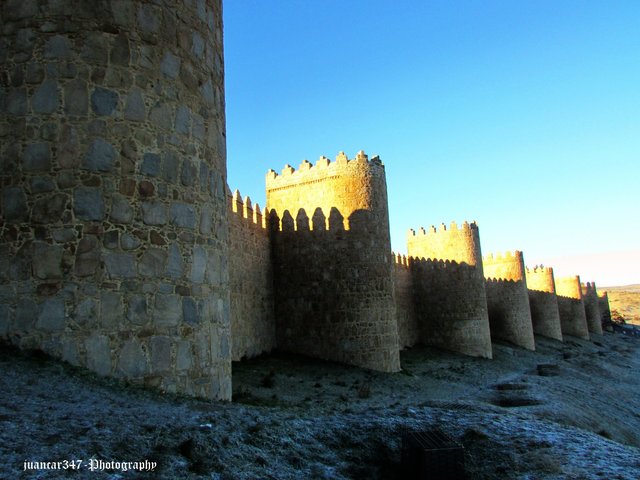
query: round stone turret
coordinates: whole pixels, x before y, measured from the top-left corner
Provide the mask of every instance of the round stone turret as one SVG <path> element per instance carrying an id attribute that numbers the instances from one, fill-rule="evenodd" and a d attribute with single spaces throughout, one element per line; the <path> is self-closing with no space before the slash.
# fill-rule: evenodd
<path id="1" fill-rule="evenodd" d="M 0 154 L 2 183 L 0 237 L 0 335 L 23 348 L 37 348 L 103 375 L 122 377 L 166 390 L 212 398 L 230 398 L 230 373 L 227 253 L 226 168 L 221 1 L 63 0 L 59 1 L 7 0 L 2 3 L 2 33 L 0 37 Z"/>

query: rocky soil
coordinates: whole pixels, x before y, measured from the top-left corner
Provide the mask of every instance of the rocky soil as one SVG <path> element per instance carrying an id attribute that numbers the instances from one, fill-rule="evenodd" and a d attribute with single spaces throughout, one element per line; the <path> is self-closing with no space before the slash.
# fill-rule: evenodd
<path id="1" fill-rule="evenodd" d="M 143 478 L 276 479 L 401 479 L 401 441 L 403 433 L 438 427 L 464 447 L 467 479 L 639 479 L 640 470 L 640 339 L 607 333 L 590 343 L 569 337 L 562 343 L 538 337 L 536 353 L 494 343 L 494 360 L 473 359 L 426 348 L 413 348 L 402 353 L 402 373 L 384 374 L 292 356 L 278 354 L 233 364 L 234 403 L 208 402 L 147 391 L 96 376 L 38 354 L 25 354 L 6 347 L 0 351 L 0 478 L 65 478 L 118 479 Z M 156 461 L 154 472 L 88 469 L 90 459 L 106 461 Z M 79 470 L 24 470 L 25 461 L 37 462 L 83 460 Z"/>

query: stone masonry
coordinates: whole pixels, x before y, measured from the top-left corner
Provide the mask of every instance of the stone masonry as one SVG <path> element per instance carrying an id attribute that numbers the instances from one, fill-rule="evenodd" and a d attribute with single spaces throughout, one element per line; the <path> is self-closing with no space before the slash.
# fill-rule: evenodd
<path id="1" fill-rule="evenodd" d="M 581 284 L 581 288 L 585 307 L 585 312 L 588 328 L 591 333 L 595 333 L 602 336 L 603 331 L 601 314 L 599 304 L 599 299 L 595 283 L 593 282 L 589 282 L 585 284 Z"/>
<path id="2" fill-rule="evenodd" d="M 427 232 L 421 228 L 417 233 L 410 229 L 407 238 L 409 265 L 412 275 L 415 317 L 420 333 L 420 342 L 468 355 L 491 358 L 492 350 L 480 244 L 479 230 L 475 223 L 465 223 L 461 226 L 452 223 L 448 230 L 443 223 L 438 231 L 432 226 Z"/>
<path id="3" fill-rule="evenodd" d="M 553 269 L 549 267 L 537 266 L 533 268 L 526 268 L 526 281 L 528 290 L 530 307 L 534 333 L 561 341 L 563 340 L 554 278 Z"/>
<path id="4" fill-rule="evenodd" d="M 556 291 L 563 335 L 570 335 L 584 339 L 589 341 L 590 337 L 586 317 L 579 276 L 573 276 L 569 277 L 555 278 Z"/>
<path id="5" fill-rule="evenodd" d="M 103 375 L 119 377 L 165 390 L 211 398 L 230 399 L 231 365 L 229 311 L 228 248 L 222 21 L 220 0 L 95 0 L 5 0 L 1 5 L 0 62 L 1 213 L 0 228 L 0 335 L 22 348 L 37 348 Z"/>
<path id="6" fill-rule="evenodd" d="M 276 330 L 279 349 L 342 362 L 372 369 L 392 372 L 400 370 L 399 349 L 393 292 L 386 182 L 384 166 L 378 157 L 369 158 L 361 151 L 351 160 L 341 151 L 334 163 L 322 156 L 314 166 L 305 160 L 297 171 L 287 165 L 279 176 L 273 170 L 267 174 L 266 187 L 273 252 Z"/>
<path id="7" fill-rule="evenodd" d="M 496 255 L 490 254 L 483 258 L 483 268 L 486 281 L 486 291 L 490 325 L 492 338 L 498 338 L 530 350 L 535 350 L 535 344 L 523 256 L 519 250 L 514 252 L 508 252 L 504 255 Z"/>
<path id="8" fill-rule="evenodd" d="M 276 345 L 276 330 L 274 313 L 273 269 L 271 253 L 271 241 L 267 227 L 267 219 L 262 213 L 258 204 L 253 205 L 249 197 L 242 198 L 237 190 L 229 198 L 231 205 L 229 218 L 230 238 L 229 264 L 230 268 L 232 357 L 234 361 L 252 357 L 273 350 Z"/>

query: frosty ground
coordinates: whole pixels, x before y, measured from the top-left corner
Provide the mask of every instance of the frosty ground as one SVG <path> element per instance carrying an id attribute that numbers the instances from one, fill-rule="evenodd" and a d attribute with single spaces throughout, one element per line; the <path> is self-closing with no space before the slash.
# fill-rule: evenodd
<path id="1" fill-rule="evenodd" d="M 402 432 L 439 427 L 465 447 L 465 462 L 468 479 L 639 479 L 640 471 L 640 339 L 606 333 L 588 342 L 569 337 L 563 343 L 538 337 L 536 353 L 502 344 L 494 344 L 494 360 L 476 359 L 422 347 L 402 351 L 402 373 L 384 374 L 280 353 L 233 364 L 234 402 L 211 402 L 157 393 L 96 376 L 41 355 L 21 353 L 4 346 L 0 352 L 0 478 L 89 478 L 94 479 L 163 478 L 260 479 L 399 479 Z M 89 470 L 84 466 L 92 459 L 107 461 L 157 461 L 153 473 Z M 23 470 L 25 461 L 58 461 L 83 460 L 83 468 L 75 471 Z"/>

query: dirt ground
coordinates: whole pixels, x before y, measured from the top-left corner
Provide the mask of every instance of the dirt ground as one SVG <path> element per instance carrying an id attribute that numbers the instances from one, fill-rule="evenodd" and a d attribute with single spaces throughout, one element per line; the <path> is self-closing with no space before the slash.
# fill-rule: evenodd
<path id="1" fill-rule="evenodd" d="M 608 293 L 610 307 L 613 314 L 616 313 L 624 318 L 626 322 L 631 324 L 640 325 L 640 285 L 627 285 L 629 286 L 611 287 L 602 288 Z"/>
<path id="2" fill-rule="evenodd" d="M 401 479 L 401 440 L 403 433 L 438 427 L 464 447 L 467 479 L 639 479 L 640 470 L 640 339 L 607 333 L 588 342 L 569 337 L 562 343 L 537 336 L 537 352 L 494 343 L 494 360 L 475 359 L 421 347 L 402 351 L 402 373 L 384 374 L 290 355 L 276 354 L 233 364 L 234 402 L 209 402 L 148 391 L 92 375 L 41 355 L 25 354 L 6 347 L 0 351 L 0 478 L 73 478 L 118 479 L 143 478 L 276 479 Z M 89 471 L 90 461 L 156 462 L 153 472 L 122 471 L 122 464 Z M 67 459 L 80 468 L 63 470 L 25 469 L 25 462 L 57 462 Z"/>

